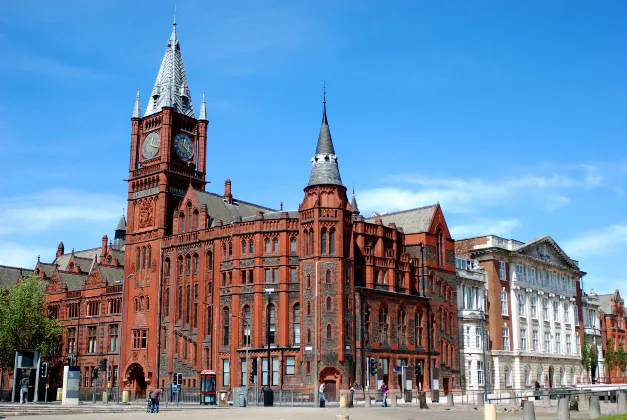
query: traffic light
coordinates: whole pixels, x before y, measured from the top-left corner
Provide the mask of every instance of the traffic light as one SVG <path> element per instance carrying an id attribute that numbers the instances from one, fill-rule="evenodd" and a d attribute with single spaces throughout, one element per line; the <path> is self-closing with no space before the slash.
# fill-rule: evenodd
<path id="1" fill-rule="evenodd" d="M 48 364 L 47 362 L 43 362 L 40 366 L 40 376 L 44 378 L 48 376 Z"/>
<path id="2" fill-rule="evenodd" d="M 175 384 L 178 385 L 182 385 L 183 383 L 183 374 L 181 373 L 177 373 L 175 379 Z"/>
<path id="3" fill-rule="evenodd" d="M 250 375 L 250 383 L 253 384 L 255 383 L 255 378 L 257 375 L 257 361 L 258 360 L 254 359 L 252 361 L 252 369 Z"/>
<path id="4" fill-rule="evenodd" d="M 373 358 L 371 358 L 370 361 L 370 375 L 372 376 L 376 376 L 377 374 L 377 360 Z"/>
<path id="5" fill-rule="evenodd" d="M 94 367 L 92 371 L 92 379 L 97 379 L 98 377 L 98 368 L 96 367 Z"/>
<path id="6" fill-rule="evenodd" d="M 100 362 L 100 369 L 101 371 L 105 371 L 107 367 L 107 360 L 105 359 L 101 359 Z"/>

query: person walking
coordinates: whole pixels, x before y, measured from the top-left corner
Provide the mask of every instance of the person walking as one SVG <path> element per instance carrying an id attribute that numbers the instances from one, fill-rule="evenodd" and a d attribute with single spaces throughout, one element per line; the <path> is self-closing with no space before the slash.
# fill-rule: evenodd
<path id="1" fill-rule="evenodd" d="M 382 407 L 388 407 L 387 402 L 387 398 L 388 388 L 386 384 L 384 383 L 383 383 L 380 388 L 382 395 Z"/>
<path id="2" fill-rule="evenodd" d="M 151 408 L 150 412 L 153 413 L 159 413 L 159 406 L 160 400 L 163 390 L 162 388 L 155 388 L 150 394 L 151 406 Z"/>
<path id="3" fill-rule="evenodd" d="M 20 384 L 21 393 L 20 404 L 24 404 L 28 402 L 28 389 L 30 386 L 30 380 L 28 376 L 26 376 L 21 379 Z"/>
<path id="4" fill-rule="evenodd" d="M 326 399 L 324 395 L 325 385 L 326 384 L 322 383 L 319 388 L 319 404 L 320 408 L 324 408 L 325 407 Z"/>

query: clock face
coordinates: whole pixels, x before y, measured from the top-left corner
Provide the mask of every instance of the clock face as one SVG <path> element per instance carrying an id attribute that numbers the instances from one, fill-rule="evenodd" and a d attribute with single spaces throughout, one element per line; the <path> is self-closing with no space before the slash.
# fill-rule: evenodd
<path id="1" fill-rule="evenodd" d="M 158 133 L 154 132 L 146 137 L 143 144 L 142 151 L 143 155 L 145 159 L 150 159 L 154 158 L 157 154 L 159 150 L 160 144 L 160 137 Z"/>
<path id="2" fill-rule="evenodd" d="M 194 146 L 189 136 L 183 133 L 180 133 L 175 136 L 174 141 L 174 148 L 176 153 L 181 159 L 185 160 L 189 160 L 193 156 L 194 152 Z"/>

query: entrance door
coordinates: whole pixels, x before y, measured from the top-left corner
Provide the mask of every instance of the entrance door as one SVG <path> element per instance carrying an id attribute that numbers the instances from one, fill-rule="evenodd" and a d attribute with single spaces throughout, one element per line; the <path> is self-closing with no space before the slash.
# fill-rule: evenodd
<path id="1" fill-rule="evenodd" d="M 552 366 L 549 367 L 549 372 L 548 379 L 549 387 L 552 388 L 553 386 L 553 385 L 554 367 Z"/>
<path id="2" fill-rule="evenodd" d="M 325 389 L 324 394 L 327 401 L 331 401 L 335 402 L 338 400 L 337 395 L 336 383 L 337 382 L 328 380 L 324 382 L 325 384 Z"/>

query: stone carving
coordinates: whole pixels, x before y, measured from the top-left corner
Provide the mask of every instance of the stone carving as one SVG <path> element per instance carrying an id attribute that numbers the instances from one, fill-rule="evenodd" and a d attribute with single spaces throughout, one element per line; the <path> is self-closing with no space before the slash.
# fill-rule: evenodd
<path id="1" fill-rule="evenodd" d="M 149 227 L 153 225 L 153 207 L 151 201 L 146 200 L 141 202 L 140 206 L 139 215 L 139 229 Z"/>
<path id="2" fill-rule="evenodd" d="M 138 351 L 137 353 L 136 351 L 132 353 L 132 360 L 136 361 L 138 358 Z"/>
<path id="3" fill-rule="evenodd" d="M 548 251 L 547 248 L 546 244 L 540 244 L 536 249 L 536 257 L 544 261 L 550 262 L 552 261 L 552 257 Z"/>

